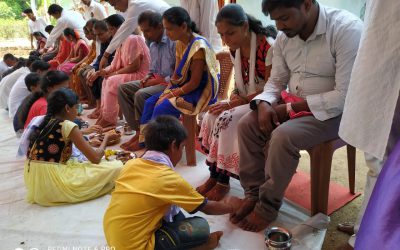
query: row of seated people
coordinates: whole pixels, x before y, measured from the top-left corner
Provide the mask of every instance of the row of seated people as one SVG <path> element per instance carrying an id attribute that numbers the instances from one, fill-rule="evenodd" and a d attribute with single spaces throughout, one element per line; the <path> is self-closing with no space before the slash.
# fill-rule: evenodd
<path id="1" fill-rule="evenodd" d="M 260 231 L 275 219 L 283 198 L 283 193 L 293 173 L 284 173 L 275 166 L 268 166 L 273 174 L 280 174 L 285 183 L 281 185 L 264 178 L 264 163 L 263 145 L 269 140 L 273 141 L 267 163 L 288 161 L 288 167 L 295 167 L 299 157 L 280 159 L 278 155 L 291 154 L 308 146 L 307 142 L 298 148 L 289 136 L 295 132 L 289 126 L 303 121 L 310 125 L 307 129 L 318 128 L 317 136 L 308 143 L 334 138 L 341 117 L 332 116 L 328 121 L 317 120 L 312 114 L 317 116 L 324 112 L 317 108 L 311 114 L 310 110 L 321 106 L 320 99 L 313 99 L 312 107 L 308 107 L 303 95 L 293 96 L 284 91 L 280 96 L 281 86 L 271 86 L 278 83 L 266 83 L 270 76 L 272 67 L 277 67 L 274 80 L 291 73 L 283 61 L 286 53 L 274 54 L 272 59 L 272 44 L 276 34 L 275 29 L 263 27 L 260 21 L 246 14 L 239 5 L 231 4 L 221 9 L 216 20 L 218 31 L 230 50 L 235 70 L 235 88 L 229 100 L 217 102 L 219 67 L 217 63 L 215 53 L 204 38 L 196 34 L 196 28 L 184 8 L 173 7 L 165 11 L 162 16 L 153 12 L 144 12 L 139 18 L 139 24 L 146 39 L 153 42 L 148 50 L 144 38 L 131 34 L 117 50 L 113 58 L 108 56 L 109 66 L 99 64 L 97 69 L 85 63 L 74 65 L 71 70 L 71 82 L 67 73 L 59 71 L 49 71 L 41 79 L 41 97 L 34 102 L 43 105 L 47 96 L 45 117 L 33 118 L 24 134 L 27 156 L 25 171 L 29 201 L 43 205 L 53 205 L 77 202 L 94 198 L 109 191 L 121 170 L 122 163 L 115 163 L 112 168 L 107 164 L 92 173 L 89 169 L 100 162 L 107 140 L 107 135 L 97 150 L 90 147 L 75 124 L 71 122 L 76 116 L 77 94 L 63 87 L 67 84 L 89 101 L 91 95 L 95 96 L 97 109 L 90 116 L 98 119 L 95 126 L 88 131 L 101 131 L 105 126 L 115 125 L 120 108 L 128 123 L 138 132 L 123 148 L 130 150 L 136 150 L 144 147 L 148 150 L 142 158 L 126 163 L 116 182 L 116 187 L 104 219 L 104 229 L 109 245 L 121 248 L 152 248 L 168 237 L 157 231 L 164 215 L 169 216 L 171 222 L 180 222 L 175 204 L 191 212 L 202 211 L 212 214 L 230 213 L 232 222 L 249 231 Z M 182 114 L 196 115 L 207 110 L 201 125 L 200 136 L 203 147 L 208 151 L 207 164 L 210 168 L 210 179 L 195 191 L 173 171 L 169 171 L 173 178 L 168 179 L 164 168 L 151 168 L 146 159 L 154 160 L 172 168 L 180 159 L 185 136 L 180 137 L 172 132 L 177 126 L 177 120 L 163 115 L 178 117 Z M 105 20 L 106 26 L 100 21 L 92 21 L 92 30 L 86 27 L 87 33 L 94 32 L 92 38 L 101 41 L 101 51 L 105 51 L 106 44 L 124 21 L 120 15 L 112 15 Z M 243 201 L 234 200 L 228 204 L 206 200 L 220 200 L 229 190 L 229 176 L 240 177 L 247 198 Z M 75 178 L 82 180 L 82 189 L 70 188 L 77 183 L 63 175 L 59 164 L 54 164 L 56 173 L 50 173 L 51 169 L 44 169 L 44 162 L 61 162 L 68 171 L 76 172 Z M 322 22 L 329 18 L 330 10 L 312 2 L 313 19 Z M 88 161 L 76 168 L 70 168 L 68 164 L 77 164 L 72 160 L 73 144 L 85 155 Z M 143 197 L 144 193 L 157 200 L 154 204 L 145 199 L 135 207 L 126 196 L 127 192 L 132 194 L 132 198 Z M 351 20 L 357 32 L 342 31 L 359 39 L 360 29 L 359 20 L 347 14 L 342 14 L 347 20 Z M 158 184 L 167 189 L 159 189 L 161 193 L 148 195 L 150 190 L 155 190 L 150 178 L 159 178 L 165 176 Z M 274 124 L 259 124 L 262 120 L 252 109 L 258 105 L 259 113 L 265 112 Z M 53 178 L 64 185 L 53 185 L 52 189 L 45 188 L 45 183 L 36 180 Z M 277 94 L 286 102 L 293 102 L 293 110 L 287 110 L 288 104 L 274 104 Z M 357 48 L 355 43 L 348 43 L 346 48 L 352 52 L 350 57 L 354 59 Z M 137 173 L 132 169 L 141 166 L 150 169 L 145 175 Z M 133 219 L 121 220 L 121 214 L 139 216 L 141 221 Z M 221 234 L 217 233 L 205 240 L 218 241 Z M 96 188 L 83 183 L 93 183 L 86 178 L 97 180 Z M 157 153 L 152 155 L 153 151 L 161 151 L 168 156 L 169 160 Z M 262 92 L 264 88 L 274 94 L 273 98 Z M 252 101 L 257 95 L 262 102 L 258 103 Z M 265 192 L 269 188 L 277 189 L 275 193 Z M 348 79 L 351 71 L 342 72 Z M 144 216 L 141 211 L 154 211 Z M 255 163 L 250 162 L 251 154 L 255 159 Z M 238 139 L 248 144 L 239 145 Z M 290 147 L 283 143 L 290 140 Z M 289 120 L 289 114 L 297 119 Z M 273 126 L 277 127 L 272 135 Z"/>
<path id="2" fill-rule="evenodd" d="M 153 51 L 152 55 L 157 57 L 151 59 L 161 64 L 157 67 L 155 65 L 153 71 L 148 74 L 142 74 L 140 78 L 132 79 L 126 78 L 116 78 L 120 81 L 114 81 L 114 93 L 111 91 L 105 91 L 107 88 L 107 82 L 112 82 L 112 76 L 125 75 L 113 72 L 123 69 L 126 65 L 131 66 L 137 60 L 144 63 L 149 68 L 150 60 L 150 54 L 145 44 L 143 39 L 134 39 L 139 36 L 132 35 L 117 51 L 110 65 L 103 70 L 115 74 L 102 74 L 101 70 L 95 71 L 95 75 L 104 77 L 102 85 L 101 111 L 108 104 L 113 104 L 114 120 L 118 114 L 118 101 L 116 100 L 112 103 L 108 102 L 104 102 L 108 95 L 112 95 L 117 96 L 118 85 L 122 84 L 120 88 L 120 93 L 123 93 L 124 80 L 137 80 L 128 84 L 136 87 L 136 92 L 140 87 L 151 88 L 154 86 L 160 85 L 161 90 L 168 88 L 169 92 L 165 91 L 160 93 L 160 89 L 152 95 L 147 93 L 148 101 L 142 103 L 141 114 L 147 114 L 147 119 L 141 119 L 142 130 L 137 131 L 143 135 L 143 125 L 161 115 L 166 114 L 172 115 L 178 117 L 182 111 L 194 114 L 204 111 L 206 107 L 215 103 L 218 90 L 218 79 L 217 75 L 219 71 L 214 52 L 212 50 L 204 39 L 194 33 L 195 29 L 191 22 L 190 18 L 184 10 L 180 8 L 174 8 L 163 16 L 165 21 L 172 16 L 180 15 L 183 18 L 176 23 L 164 21 L 165 26 L 170 27 L 166 30 L 175 28 L 177 31 L 170 34 L 178 41 L 176 45 L 166 36 L 161 17 L 158 13 L 146 12 L 140 18 L 141 29 L 150 31 L 144 33 L 148 40 L 157 41 L 166 41 L 167 47 L 162 51 L 158 51 L 152 45 Z M 43 112 L 35 113 L 35 115 L 29 115 L 26 121 L 30 127 L 38 127 L 40 130 L 48 132 L 49 128 L 43 129 L 43 124 L 49 123 L 53 130 L 54 123 L 49 122 L 47 117 L 53 113 L 51 110 L 59 110 L 60 108 L 50 110 L 47 106 L 46 96 L 51 102 L 54 93 L 60 95 L 72 95 L 67 93 L 68 91 L 63 89 L 68 81 L 68 75 L 60 71 L 48 71 L 41 81 L 41 91 L 31 94 L 31 99 L 20 106 L 22 110 L 27 110 L 25 103 L 29 104 L 33 103 L 28 114 L 37 110 L 36 104 L 44 108 Z M 259 44 L 258 49 L 261 54 L 259 60 L 264 60 L 257 69 L 260 74 L 265 74 L 266 68 L 264 61 L 268 51 L 271 46 L 266 39 L 267 30 L 261 30 L 265 33 L 260 33 L 257 38 Z M 41 161 L 50 156 L 41 154 L 42 151 L 50 155 L 55 152 L 59 153 L 60 145 L 53 145 L 56 149 L 51 152 L 49 152 L 37 146 L 32 150 L 34 140 L 30 139 L 31 144 L 28 151 L 29 160 Z M 28 198 L 29 201 L 45 205 L 55 205 L 54 197 L 42 195 L 44 187 L 36 187 L 32 190 L 38 190 L 37 194 L 33 193 L 29 193 Z M 87 24 L 93 23 L 93 31 L 98 35 L 95 37 L 101 37 L 101 32 L 107 32 L 111 25 L 108 22 L 106 27 L 102 26 L 102 21 L 92 21 Z M 70 202 L 76 202 L 80 199 L 84 200 L 88 199 L 88 196 L 72 199 L 66 195 L 58 195 L 57 203 Z M 58 118 L 57 122 L 53 119 L 57 125 L 54 127 L 55 131 L 64 131 L 64 124 Z M 72 138 L 72 142 L 84 153 L 88 154 L 88 150 L 82 149 L 82 144 L 87 146 L 87 142 L 75 142 Z M 25 78 L 27 86 L 33 77 L 38 82 L 39 74 L 32 73 Z M 59 156 L 55 158 L 47 159 L 50 161 L 60 162 L 62 157 L 64 163 L 69 162 L 67 156 Z M 165 78 L 171 76 L 171 80 L 177 82 L 168 85 Z M 137 57 L 132 59 L 126 55 L 130 55 L 134 52 L 137 52 Z M 161 74 L 163 68 L 167 68 L 167 73 L 164 78 Z M 175 97 L 177 102 L 172 105 L 168 99 Z M 264 75 L 260 86 L 258 90 L 260 92 L 265 81 Z M 70 127 L 68 131 L 76 126 L 74 123 L 68 123 Z M 183 104 L 178 101 L 178 96 L 183 96 Z M 78 85 L 87 90 L 84 86 L 85 82 L 79 82 Z M 64 180 L 64 188 L 68 188 L 68 180 Z M 256 35 L 254 33 L 252 41 L 254 47 Z M 237 105 L 236 101 L 232 101 L 231 108 Z M 109 178 L 100 177 L 108 184 Z M 186 26 L 186 29 L 177 30 L 177 27 Z M 74 86 L 73 77 L 68 84 Z M 142 47 L 136 45 L 137 41 L 141 41 Z M 32 123 L 30 121 L 36 116 L 42 119 L 34 119 Z M 104 150 L 104 139 L 100 149 Z M 66 109 L 66 113 L 70 112 L 75 109 Z M 144 144 L 144 136 L 142 137 L 140 142 Z M 92 127 L 88 131 L 93 131 L 97 129 Z M 54 136 L 55 132 L 45 134 Z M 48 114 L 44 117 L 39 117 L 44 113 Z M 109 17 L 123 18 L 116 15 Z M 145 55 L 139 53 L 141 48 Z M 96 192 L 97 196 L 104 193 Z M 65 152 L 70 155 L 70 149 Z M 63 104 L 59 96 L 59 103 Z M 43 176 L 43 173 L 38 173 L 39 176 Z M 175 58 L 175 53 L 177 60 L 169 60 Z M 142 85 L 149 83 L 148 87 Z M 132 118 L 137 122 L 130 114 L 126 113 Z M 53 138 L 45 138 L 49 141 Z M 35 176 L 30 173 L 26 175 Z M 110 40 L 111 33 L 107 40 Z M 100 117 L 103 113 L 104 112 L 100 112 Z M 251 22 L 257 22 L 252 19 Z M 49 79 L 55 79 L 50 82 Z M 73 104 L 66 103 L 70 106 Z M 257 24 L 261 27 L 261 23 Z M 163 62 L 159 61 L 163 58 Z M 132 60 L 130 64 L 128 60 Z M 31 90 L 35 88 L 29 87 Z M 33 102 L 33 99 L 38 99 Z"/>

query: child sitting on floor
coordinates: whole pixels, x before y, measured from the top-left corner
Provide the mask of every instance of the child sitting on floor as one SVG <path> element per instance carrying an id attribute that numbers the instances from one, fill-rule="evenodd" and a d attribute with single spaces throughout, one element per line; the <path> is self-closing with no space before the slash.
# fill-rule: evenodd
<path id="1" fill-rule="evenodd" d="M 121 161 L 108 161 L 102 160 L 107 142 L 113 139 L 111 134 L 105 135 L 102 145 L 97 149 L 93 149 L 83 137 L 82 132 L 78 129 L 78 125 L 73 122 L 77 115 L 78 96 L 71 90 L 64 87 L 53 92 L 48 98 L 47 113 L 37 124 L 32 124 L 35 120 L 30 123 L 29 127 L 37 127 L 26 136 L 24 134 L 21 141 L 21 145 L 26 145 L 24 137 L 28 139 L 29 144 L 28 148 L 22 150 L 27 151 L 27 158 L 25 162 L 24 178 L 27 191 L 27 201 L 30 203 L 36 203 L 43 206 L 53 206 L 71 203 L 76 203 L 96 198 L 109 192 L 114 188 L 114 181 L 117 177 L 123 165 Z M 83 154 L 89 160 L 80 162 L 72 158 L 72 147 L 73 143 Z"/>
<path id="2" fill-rule="evenodd" d="M 123 168 L 119 177 L 116 181 L 116 185 L 108 208 L 105 214 L 103 223 L 106 238 L 109 246 L 118 249 L 212 249 L 216 248 L 223 232 L 215 232 L 210 234 L 210 229 L 206 220 L 200 217 L 185 218 L 179 208 L 180 206 L 191 214 L 201 211 L 207 214 L 212 214 L 216 215 L 229 213 L 233 211 L 232 205 L 218 202 L 209 201 L 201 195 L 174 170 L 174 166 L 180 161 L 187 134 L 186 130 L 177 119 L 171 116 L 159 116 L 148 124 L 144 132 L 147 151 L 141 158 L 128 161 Z"/>

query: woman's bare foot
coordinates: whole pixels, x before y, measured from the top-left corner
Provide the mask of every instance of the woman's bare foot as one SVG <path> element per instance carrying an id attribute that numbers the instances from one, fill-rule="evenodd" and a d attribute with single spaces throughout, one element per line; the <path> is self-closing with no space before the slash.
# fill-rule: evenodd
<path id="1" fill-rule="evenodd" d="M 99 109 L 95 109 L 92 113 L 87 116 L 89 119 L 98 119 L 100 116 L 100 111 Z"/>
<path id="2" fill-rule="evenodd" d="M 205 196 L 210 200 L 215 201 L 219 201 L 223 199 L 228 192 L 229 192 L 230 188 L 229 184 L 225 185 L 227 184 L 218 183 L 217 181 L 217 183 L 211 190 L 207 192 Z"/>
<path id="3" fill-rule="evenodd" d="M 238 223 L 245 217 L 253 211 L 256 204 L 256 201 L 252 200 L 248 198 L 244 198 L 246 199 L 243 199 L 240 206 L 238 210 L 230 215 L 230 220 L 233 224 L 237 224 Z"/>
<path id="4" fill-rule="evenodd" d="M 95 124 L 100 126 L 104 128 L 111 127 L 111 126 L 115 126 L 115 123 L 110 122 L 105 120 L 100 117 L 96 122 Z"/>
<path id="5" fill-rule="evenodd" d="M 238 225 L 241 228 L 246 231 L 257 232 L 258 232 L 268 227 L 268 226 L 271 222 L 262 217 L 253 210 L 253 212 L 252 212 L 245 217 Z"/>
<path id="6" fill-rule="evenodd" d="M 211 250 L 217 248 L 218 245 L 221 238 L 223 234 L 223 232 L 221 231 L 218 231 L 211 233 L 208 240 L 205 244 L 202 245 L 191 249 L 192 250 Z"/>
<path id="7" fill-rule="evenodd" d="M 196 191 L 202 195 L 205 196 L 207 192 L 209 192 L 217 183 L 217 179 L 213 178 L 210 177 L 205 183 L 200 186 L 196 188 Z"/>

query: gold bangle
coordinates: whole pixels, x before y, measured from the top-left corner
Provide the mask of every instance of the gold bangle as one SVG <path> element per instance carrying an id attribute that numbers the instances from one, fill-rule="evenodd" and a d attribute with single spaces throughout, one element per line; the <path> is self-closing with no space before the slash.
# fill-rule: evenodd
<path id="1" fill-rule="evenodd" d="M 178 89 L 183 93 L 181 94 L 185 95 L 185 93 L 181 87 Z"/>
<path id="2" fill-rule="evenodd" d="M 170 91 L 170 92 L 173 97 L 177 97 L 176 96 L 173 91 Z"/>

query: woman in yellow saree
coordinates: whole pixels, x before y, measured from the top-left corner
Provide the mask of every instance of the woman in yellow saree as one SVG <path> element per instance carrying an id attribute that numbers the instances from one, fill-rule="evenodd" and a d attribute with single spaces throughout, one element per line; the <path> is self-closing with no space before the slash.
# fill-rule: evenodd
<path id="1" fill-rule="evenodd" d="M 141 120 L 139 141 L 133 142 L 130 149 L 137 150 L 144 147 L 143 130 L 148 122 L 158 116 L 163 115 L 169 115 L 178 117 L 182 114 L 195 115 L 205 110 L 207 106 L 216 102 L 218 92 L 219 80 L 219 66 L 216 59 L 215 53 L 206 39 L 195 33 L 197 31 L 195 23 L 191 21 L 190 17 L 186 10 L 180 7 L 173 7 L 164 12 L 163 17 L 163 23 L 167 35 L 171 40 L 176 41 L 176 57 L 177 57 L 174 75 L 165 91 L 155 95 L 147 99 L 144 108 Z"/>

